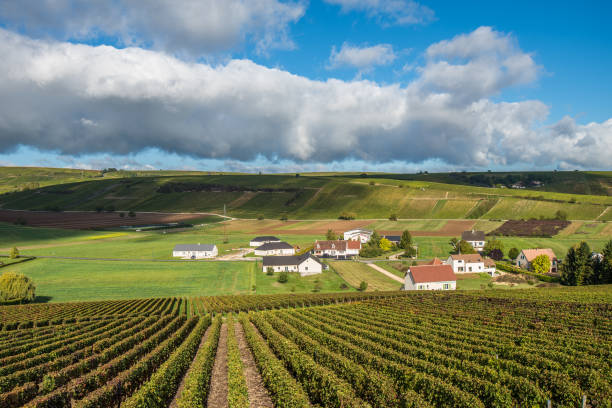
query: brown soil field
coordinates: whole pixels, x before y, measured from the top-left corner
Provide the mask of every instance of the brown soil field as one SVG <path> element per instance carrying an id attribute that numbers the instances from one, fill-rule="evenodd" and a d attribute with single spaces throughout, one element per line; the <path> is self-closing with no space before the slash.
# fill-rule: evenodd
<path id="1" fill-rule="evenodd" d="M 508 220 L 498 228 L 490 233 L 490 235 L 513 236 L 553 236 L 557 234 L 562 230 L 570 225 L 571 221 L 551 220 Z"/>
<path id="2" fill-rule="evenodd" d="M 144 213 L 136 213 L 136 217 L 128 217 L 127 212 L 124 217 L 120 217 L 119 212 L 107 213 L 103 212 L 99 213 L 95 212 L 49 212 L 0 210 L 0 222 L 7 222 L 12 223 L 20 219 L 25 220 L 28 226 L 70 229 L 80 229 L 103 228 L 115 227 L 133 225 L 143 225 L 160 224 L 176 222 L 184 222 L 201 217 L 206 214 Z"/>

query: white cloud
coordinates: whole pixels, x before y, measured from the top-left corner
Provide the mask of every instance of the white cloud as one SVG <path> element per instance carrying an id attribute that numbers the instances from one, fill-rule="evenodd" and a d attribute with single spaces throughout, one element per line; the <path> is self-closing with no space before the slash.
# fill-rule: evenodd
<path id="1" fill-rule="evenodd" d="M 333 46 L 329 60 L 329 67 L 330 69 L 346 66 L 354 67 L 363 72 L 367 71 L 378 65 L 380 66 L 392 63 L 397 57 L 391 45 L 387 44 L 380 44 L 372 46 L 354 46 L 344 42 L 339 51 Z"/>
<path id="2" fill-rule="evenodd" d="M 233 47 L 245 39 L 254 42 L 258 51 L 263 52 L 271 48 L 290 48 L 294 45 L 288 35 L 288 26 L 303 17 L 305 6 L 302 2 L 282 2 L 278 0 L 57 0 L 3 0 L 0 4 L 0 16 L 11 27 L 17 27 L 32 36 L 82 40 L 107 36 L 115 37 L 127 45 L 143 45 L 180 55 L 197 57 Z"/>
<path id="3" fill-rule="evenodd" d="M 496 56 L 471 51 L 464 61 L 443 60 L 445 53 L 451 54 L 452 42 L 446 43 L 447 51 L 435 52 L 417 72 L 417 78 L 405 87 L 394 84 L 385 86 L 369 81 L 312 80 L 278 69 L 267 68 L 248 60 L 236 60 L 217 66 L 200 63 L 187 63 L 162 53 L 135 48 L 120 49 L 35 40 L 0 29 L 0 144 L 7 151 L 21 144 L 68 155 L 105 154 L 127 156 L 152 148 L 175 154 L 197 158 L 248 162 L 265 158 L 274 162 L 314 163 L 336 163 L 348 160 L 373 163 L 434 161 L 455 166 L 473 167 L 522 163 L 542 164 L 560 162 L 592 168 L 609 168 L 612 164 L 608 148 L 612 143 L 612 121 L 580 125 L 568 118 L 551 127 L 541 127 L 549 108 L 540 101 L 494 102 L 488 98 L 508 86 L 524 83 L 524 77 L 507 69 L 508 59 L 521 60 L 527 57 L 517 46 Z M 494 41 L 508 36 L 492 31 Z M 538 71 L 528 62 L 527 68 Z M 484 58 L 490 66 L 481 63 Z"/>
<path id="4" fill-rule="evenodd" d="M 365 12 L 371 17 L 376 18 L 382 25 L 403 25 L 426 24 L 435 20 L 435 14 L 431 9 L 412 0 L 323 0 L 330 4 L 341 6 L 342 12 L 358 11 Z"/>

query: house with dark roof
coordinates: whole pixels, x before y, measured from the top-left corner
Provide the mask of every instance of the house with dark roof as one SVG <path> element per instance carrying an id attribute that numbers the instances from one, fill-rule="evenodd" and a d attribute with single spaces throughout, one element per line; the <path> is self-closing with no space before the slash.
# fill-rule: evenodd
<path id="1" fill-rule="evenodd" d="M 543 249 L 523 249 L 519 254 L 517 258 L 517 264 L 519 267 L 527 270 L 531 270 L 531 262 L 537 257 L 541 255 L 546 255 L 551 262 L 549 273 L 556 273 L 558 269 L 558 260 L 555 254 L 551 248 L 545 248 Z"/>
<path id="2" fill-rule="evenodd" d="M 464 231 L 462 234 L 461 239 L 470 243 L 473 248 L 477 251 L 482 251 L 484 248 L 486 239 L 484 231 L 478 231 L 473 230 L 469 231 Z"/>
<path id="3" fill-rule="evenodd" d="M 358 240 L 327 240 L 325 241 L 315 241 L 313 248 L 313 254 L 319 257 L 341 259 L 349 259 L 359 254 L 361 247 L 361 242 Z"/>
<path id="4" fill-rule="evenodd" d="M 401 240 L 401 236 L 399 235 L 383 235 L 382 239 L 383 238 L 385 238 L 391 242 L 392 244 L 399 245 L 399 244 Z"/>
<path id="5" fill-rule="evenodd" d="M 278 238 L 273 236 L 259 236 L 252 239 L 251 238 L 250 245 L 252 247 L 258 247 L 264 244 L 272 242 L 280 242 L 282 241 Z"/>
<path id="6" fill-rule="evenodd" d="M 419 266 L 411 266 L 406 274 L 405 281 L 404 290 L 456 290 L 456 277 L 451 266 L 449 265 L 421 265 Z"/>
<path id="7" fill-rule="evenodd" d="M 295 250 L 293 246 L 285 242 L 269 242 L 262 245 L 258 247 L 254 250 L 254 254 L 258 256 L 293 255 L 295 254 Z"/>
<path id="8" fill-rule="evenodd" d="M 310 253 L 305 253 L 305 254 L 294 256 L 267 256 L 263 257 L 262 267 L 263 272 L 267 272 L 269 267 L 274 272 L 294 272 L 298 273 L 302 276 L 307 276 L 316 274 L 320 274 L 325 267 L 321 261 Z"/>
<path id="9" fill-rule="evenodd" d="M 185 259 L 196 259 L 213 258 L 218 255 L 218 249 L 216 245 L 212 244 L 200 244 L 178 244 L 174 246 L 173 253 L 173 257 L 179 257 Z"/>

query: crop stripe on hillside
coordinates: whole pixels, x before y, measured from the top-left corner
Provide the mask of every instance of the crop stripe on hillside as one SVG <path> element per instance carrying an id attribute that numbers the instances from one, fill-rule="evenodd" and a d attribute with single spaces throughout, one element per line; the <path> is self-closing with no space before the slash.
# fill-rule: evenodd
<path id="1" fill-rule="evenodd" d="M 244 374 L 244 367 L 238 346 L 235 330 L 235 322 L 232 314 L 227 321 L 228 334 L 227 343 L 228 383 L 228 404 L 229 408 L 249 408 L 249 399 L 246 381 Z"/>

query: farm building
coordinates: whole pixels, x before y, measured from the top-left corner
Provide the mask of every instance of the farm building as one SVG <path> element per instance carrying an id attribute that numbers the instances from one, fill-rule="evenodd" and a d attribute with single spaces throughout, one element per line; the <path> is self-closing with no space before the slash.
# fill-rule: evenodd
<path id="1" fill-rule="evenodd" d="M 461 239 L 467 242 L 477 251 L 483 251 L 485 244 L 485 235 L 484 231 L 478 231 L 472 230 L 470 231 L 464 231 L 462 234 Z"/>
<path id="2" fill-rule="evenodd" d="M 496 270 L 495 264 L 492 260 L 484 259 L 480 254 L 455 254 L 449 256 L 445 263 L 446 264 L 451 266 L 454 273 L 481 273 L 485 272 L 493 276 Z"/>
<path id="3" fill-rule="evenodd" d="M 408 271 L 405 278 L 405 290 L 456 290 L 456 277 L 451 266 L 449 265 L 422 265 L 420 266 L 411 266 Z"/>
<path id="4" fill-rule="evenodd" d="M 397 235 L 383 235 L 382 239 L 383 238 L 384 238 L 390 241 L 392 244 L 399 245 L 399 244 L 401 240 L 401 236 Z"/>
<path id="5" fill-rule="evenodd" d="M 173 253 L 173 257 L 179 257 L 185 259 L 197 259 L 212 258 L 218 255 L 218 248 L 213 244 L 200 244 L 178 244 L 174 246 Z"/>
<path id="6" fill-rule="evenodd" d="M 424 264 L 425 265 L 442 265 L 445 263 L 438 258 L 436 257 L 430 261 Z"/>
<path id="7" fill-rule="evenodd" d="M 359 241 L 362 243 L 364 243 L 368 242 L 373 232 L 374 231 L 359 229 L 355 229 L 344 232 L 343 237 L 344 235 L 344 240 L 348 240 Z"/>
<path id="8" fill-rule="evenodd" d="M 264 244 L 272 242 L 280 242 L 282 241 L 278 238 L 273 236 L 261 236 L 253 238 L 250 242 L 250 246 L 253 247 L 259 247 Z"/>
<path id="9" fill-rule="evenodd" d="M 358 255 L 361 248 L 361 242 L 356 240 L 331 240 L 329 241 L 316 241 L 313 247 L 313 251 L 314 255 L 327 258 L 344 259 L 348 259 L 356 255 Z"/>
<path id="10" fill-rule="evenodd" d="M 294 255 L 295 251 L 294 247 L 289 244 L 285 242 L 268 242 L 258 247 L 254 250 L 254 254 L 258 256 L 263 256 L 286 255 Z"/>
<path id="11" fill-rule="evenodd" d="M 548 248 L 544 249 L 523 249 L 517 258 L 517 265 L 521 268 L 528 270 L 532 269 L 531 268 L 531 263 L 537 256 L 542 255 L 547 255 L 551 262 L 551 266 L 549 272 L 556 273 L 558 268 L 558 260 L 552 249 Z"/>
<path id="12" fill-rule="evenodd" d="M 263 272 L 267 272 L 268 268 L 272 268 L 273 272 L 296 272 L 303 276 L 318 274 L 322 273 L 324 266 L 321 261 L 309 253 L 297 256 L 265 256 L 263 259 Z"/>

